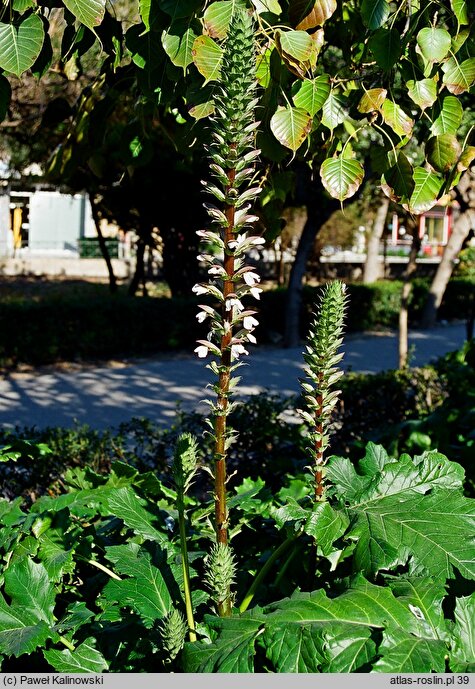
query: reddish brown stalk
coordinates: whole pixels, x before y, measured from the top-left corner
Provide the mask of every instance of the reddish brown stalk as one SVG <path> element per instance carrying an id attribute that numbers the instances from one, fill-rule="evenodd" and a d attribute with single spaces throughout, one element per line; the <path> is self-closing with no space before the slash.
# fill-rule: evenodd
<path id="1" fill-rule="evenodd" d="M 225 232 L 224 242 L 225 246 L 224 267 L 227 277 L 224 281 L 223 290 L 224 299 L 222 309 L 222 315 L 225 331 L 221 338 L 221 365 L 218 383 L 219 391 L 217 401 L 217 407 L 220 414 L 216 416 L 215 427 L 216 442 L 215 447 L 215 502 L 216 536 L 217 543 L 227 544 L 228 540 L 227 525 L 226 486 L 226 436 L 227 418 L 226 413 L 228 405 L 230 378 L 232 327 L 232 309 L 226 311 L 226 300 L 234 291 L 234 283 L 232 279 L 234 275 L 234 256 L 227 248 L 229 244 L 234 238 L 234 221 L 235 211 L 234 206 L 228 205 L 224 211 L 228 222 Z M 230 189 L 234 181 L 235 175 L 235 169 L 228 170 L 229 185 L 226 191 Z"/>
<path id="2" fill-rule="evenodd" d="M 219 390 L 217 400 L 217 407 L 219 411 L 215 421 L 215 516 L 216 542 L 227 545 L 228 541 L 228 532 L 226 494 L 227 473 L 226 468 L 226 448 L 227 412 L 231 373 L 230 369 L 232 361 L 231 351 L 232 329 L 232 309 L 226 310 L 226 300 L 235 291 L 233 278 L 235 269 L 234 254 L 229 252 L 228 245 L 234 238 L 234 227 L 235 207 L 229 204 L 225 209 L 225 214 L 228 221 L 224 238 L 225 249 L 223 266 L 227 276 L 224 280 L 222 313 L 224 332 L 221 338 L 221 362 L 218 383 Z M 231 604 L 229 598 L 218 605 L 219 616 L 231 616 Z M 228 173 L 229 185 L 226 192 L 231 188 L 235 177 L 235 169 L 230 169 Z"/>
<path id="3" fill-rule="evenodd" d="M 318 407 L 315 413 L 316 423 L 316 431 L 319 437 L 315 442 L 315 494 L 315 500 L 319 501 L 322 499 L 324 491 L 323 472 L 323 424 L 322 420 L 323 414 L 323 395 L 316 396 Z M 319 384 L 321 385 L 323 381 L 323 375 L 319 373 Z"/>

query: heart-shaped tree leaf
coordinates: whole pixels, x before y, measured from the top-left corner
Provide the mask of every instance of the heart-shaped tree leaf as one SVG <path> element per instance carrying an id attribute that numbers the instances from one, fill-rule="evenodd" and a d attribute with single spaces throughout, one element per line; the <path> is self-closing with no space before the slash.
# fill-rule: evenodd
<path id="1" fill-rule="evenodd" d="M 425 212 L 434 206 L 437 202 L 443 184 L 443 180 L 440 176 L 433 172 L 420 167 L 414 168 L 414 182 L 415 184 L 413 193 L 409 202 L 410 211 L 416 214 L 420 214 Z"/>
<path id="2" fill-rule="evenodd" d="M 446 96 L 443 101 L 442 107 L 438 116 L 431 126 L 431 132 L 434 135 L 449 134 L 457 134 L 459 128 L 463 117 L 463 109 L 459 99 L 454 96 Z"/>
<path id="3" fill-rule="evenodd" d="M 431 79 L 423 79 L 419 81 L 415 81 L 411 80 L 407 82 L 408 93 L 411 99 L 423 110 L 432 105 L 437 99 L 437 85 L 435 81 Z"/>
<path id="4" fill-rule="evenodd" d="M 401 38 L 399 32 L 394 29 L 383 29 L 379 29 L 369 38 L 368 45 L 378 65 L 385 71 L 389 71 L 398 60 L 401 54 Z"/>
<path id="5" fill-rule="evenodd" d="M 382 115 L 385 122 L 394 132 L 396 134 L 401 137 L 411 135 L 414 122 L 404 111 L 401 107 L 390 99 L 386 99 L 381 108 Z"/>
<path id="6" fill-rule="evenodd" d="M 258 14 L 267 13 L 272 13 L 280 16 L 282 10 L 278 0 L 252 0 L 252 4 L 253 4 Z"/>
<path id="7" fill-rule="evenodd" d="M 237 6 L 245 7 L 245 4 L 240 0 L 218 0 L 209 4 L 203 16 L 204 26 L 207 34 L 213 38 L 223 39 L 226 36 L 230 21 Z"/>
<path id="8" fill-rule="evenodd" d="M 347 114 L 346 108 L 347 102 L 344 96 L 331 92 L 323 106 L 322 119 L 322 124 L 332 130 L 346 120 Z"/>
<path id="9" fill-rule="evenodd" d="M 187 66 L 193 62 L 193 56 L 192 51 L 194 42 L 197 37 L 193 30 L 180 23 L 176 23 L 171 25 L 169 29 L 162 34 L 162 44 L 165 51 L 169 57 L 172 63 L 186 71 Z"/>
<path id="10" fill-rule="evenodd" d="M 363 113 L 367 113 L 379 110 L 387 96 L 387 90 L 382 88 L 374 88 L 366 91 L 360 100 L 358 107 L 359 112 Z"/>
<path id="11" fill-rule="evenodd" d="M 396 163 L 385 172 L 382 181 L 382 188 L 385 194 L 395 202 L 405 202 L 407 203 L 412 194 L 414 189 L 413 170 L 412 166 L 404 153 L 399 152 L 397 158 Z"/>
<path id="12" fill-rule="evenodd" d="M 304 110 L 299 108 L 291 108 L 287 107 L 279 109 L 272 117 L 270 124 L 271 131 L 280 143 L 287 148 L 296 151 L 306 139 L 311 130 L 312 122 L 312 116 Z"/>
<path id="13" fill-rule="evenodd" d="M 323 106 L 330 93 L 330 82 L 329 75 L 324 74 L 312 80 L 307 80 L 302 83 L 299 89 L 293 98 L 294 103 L 297 107 L 307 111 L 310 115 L 314 116 Z"/>
<path id="14" fill-rule="evenodd" d="M 300 30 L 305 30 L 321 26 L 331 17 L 337 8 L 337 4 L 336 0 L 291 0 L 289 7 L 289 14 L 290 20 L 293 26 Z"/>
<path id="15" fill-rule="evenodd" d="M 280 52 L 283 53 L 299 62 L 305 62 L 310 59 L 313 47 L 312 39 L 308 33 L 304 31 L 290 30 L 292 31 L 278 32 L 276 34 L 276 44 Z"/>
<path id="16" fill-rule="evenodd" d="M 425 149 L 427 160 L 434 169 L 439 172 L 448 172 L 456 163 L 461 153 L 461 147 L 455 135 L 451 134 L 443 134 L 441 135 L 432 137 L 427 141 Z"/>
<path id="17" fill-rule="evenodd" d="M 342 201 L 354 195 L 360 186 L 364 176 L 364 169 L 358 161 L 351 159 L 346 159 L 341 156 L 336 158 L 330 158 L 324 161 L 320 170 L 320 175 L 324 186 L 331 196 Z"/>
<path id="18" fill-rule="evenodd" d="M 475 81 L 475 58 L 469 58 L 460 63 L 455 58 L 451 58 L 444 64 L 442 68 L 444 72 L 443 83 L 452 94 L 457 95 L 469 90 Z"/>
<path id="19" fill-rule="evenodd" d="M 100 24 L 104 18 L 105 10 L 106 0 L 64 0 L 64 3 L 67 8 L 81 23 L 91 29 Z"/>
<path id="20" fill-rule="evenodd" d="M 10 72 L 19 76 L 33 65 L 40 53 L 44 39 L 44 28 L 40 17 L 35 14 L 31 14 L 26 18 L 11 24 L 0 23 L 0 67 L 6 72 Z"/>
<path id="21" fill-rule="evenodd" d="M 425 27 L 418 32 L 417 39 L 417 44 L 424 58 L 430 62 L 439 62 L 445 58 L 449 51 L 451 46 L 451 37 L 448 31 L 444 29 L 433 27 Z"/>
<path id="22" fill-rule="evenodd" d="M 193 44 L 192 53 L 194 63 L 199 71 L 205 78 L 205 84 L 210 81 L 219 79 L 220 69 L 223 52 L 222 48 L 218 45 L 215 42 L 211 37 L 202 35 L 196 38 Z"/>
<path id="23" fill-rule="evenodd" d="M 361 7 L 361 12 L 364 23 L 371 30 L 375 30 L 382 26 L 386 21 L 389 15 L 390 9 L 389 2 L 386 0 L 363 0 Z"/>

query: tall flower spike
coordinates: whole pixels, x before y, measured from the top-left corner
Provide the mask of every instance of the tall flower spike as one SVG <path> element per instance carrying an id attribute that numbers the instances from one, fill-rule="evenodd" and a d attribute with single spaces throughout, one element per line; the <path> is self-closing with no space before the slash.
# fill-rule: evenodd
<path id="1" fill-rule="evenodd" d="M 324 286 L 308 336 L 306 350 L 302 355 L 307 365 L 304 369 L 308 380 L 301 380 L 301 384 L 309 411 L 298 410 L 309 426 L 310 452 L 313 462 L 311 469 L 315 480 L 315 500 L 322 500 L 324 495 L 324 469 L 325 461 L 324 454 L 329 442 L 329 421 L 338 399 L 341 390 L 335 390 L 334 385 L 344 373 L 337 366 L 344 354 L 339 351 L 343 341 L 343 324 L 347 302 L 346 286 L 337 280 Z"/>
<path id="2" fill-rule="evenodd" d="M 213 548 L 208 557 L 206 563 L 206 570 L 204 580 L 215 602 L 219 608 L 229 596 L 230 589 L 235 577 L 236 567 L 233 554 L 230 546 L 222 544 L 216 544 Z"/>
<path id="3" fill-rule="evenodd" d="M 209 366 L 218 378 L 213 387 L 217 399 L 211 406 L 213 416 L 215 477 L 215 517 L 216 543 L 226 545 L 228 541 L 228 517 L 226 501 L 226 459 L 228 447 L 234 436 L 227 424 L 227 418 L 233 406 L 229 398 L 237 380 L 231 377 L 240 356 L 247 354 L 246 343 L 255 341 L 253 331 L 257 323 L 254 311 L 245 309 L 242 299 L 248 296 L 258 299 L 261 290 L 255 285 L 261 280 L 252 267 L 245 265 L 245 252 L 263 243 L 264 239 L 249 232 L 257 217 L 251 213 L 251 205 L 262 190 L 255 183 L 254 163 L 260 153 L 255 147 L 255 134 L 257 126 L 254 115 L 256 100 L 254 25 L 252 17 L 243 8 L 235 7 L 226 38 L 221 66 L 220 80 L 215 92 L 215 112 L 210 121 L 211 141 L 207 148 L 210 160 L 211 182 L 204 182 L 205 189 L 218 205 L 205 204 L 212 226 L 212 230 L 200 230 L 198 234 L 212 250 L 203 252 L 210 279 L 210 283 L 197 285 L 193 290 L 198 294 L 206 293 L 219 303 L 213 307 L 201 306 L 197 317 L 200 322 L 209 317 L 211 328 L 206 340 L 200 340 L 195 351 L 201 358 L 210 355 L 217 357 Z M 230 596 L 219 604 L 219 615 L 230 615 Z"/>

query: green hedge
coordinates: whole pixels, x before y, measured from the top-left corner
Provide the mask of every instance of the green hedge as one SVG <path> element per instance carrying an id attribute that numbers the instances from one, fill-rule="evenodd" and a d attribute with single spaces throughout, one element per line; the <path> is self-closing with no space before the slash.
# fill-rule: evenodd
<path id="1" fill-rule="evenodd" d="M 38 302 L 28 299 L 9 299 L 0 304 L 0 365 L 10 366 L 20 363 L 40 365 L 57 361 L 94 360 L 143 355 L 176 350 L 193 351 L 196 339 L 206 336 L 206 324 L 197 324 L 196 317 L 198 298 L 177 299 L 140 297 L 131 298 L 121 293 L 114 295 L 88 291 L 83 294 L 57 294 L 42 296 Z M 347 331 L 357 331 L 396 326 L 399 313 L 401 282 L 379 282 L 373 285 L 350 284 L 350 304 L 347 321 Z M 276 342 L 284 333 L 286 291 L 282 290 L 265 291 L 258 303 L 260 325 L 257 331 L 258 341 L 262 343 Z M 474 287 L 472 280 L 458 279 L 450 282 L 439 316 L 448 320 L 467 318 Z M 320 288 L 304 287 L 303 294 L 301 329 L 302 338 L 308 331 L 311 313 Z M 428 288 L 428 282 L 415 281 L 410 310 L 411 323 L 416 323 Z"/>

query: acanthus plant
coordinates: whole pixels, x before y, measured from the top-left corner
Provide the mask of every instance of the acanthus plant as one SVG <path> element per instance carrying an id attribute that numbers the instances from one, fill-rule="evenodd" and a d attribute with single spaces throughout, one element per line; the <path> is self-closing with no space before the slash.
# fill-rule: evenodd
<path id="1" fill-rule="evenodd" d="M 205 204 L 214 229 L 199 230 L 198 234 L 208 250 L 198 258 L 206 264 L 210 281 L 193 287 L 194 293 L 210 295 L 218 302 L 217 309 L 208 304 L 201 305 L 197 318 L 201 322 L 209 318 L 212 325 L 207 340 L 200 340 L 195 351 L 203 358 L 210 354 L 217 358 L 208 365 L 218 380 L 212 387 L 216 395 L 216 401 L 210 401 L 214 439 L 215 528 L 219 554 L 228 547 L 228 515 L 226 493 L 227 476 L 226 461 L 228 447 L 233 440 L 233 434 L 226 421 L 234 405 L 229 399 L 239 379 L 232 374 L 240 366 L 239 357 L 248 353 L 244 345 L 256 342 L 253 332 L 257 324 L 254 310 L 245 308 L 242 299 L 250 295 L 258 300 L 261 290 L 258 286 L 260 278 L 253 268 L 245 263 L 246 252 L 264 243 L 264 239 L 252 233 L 252 225 L 258 218 L 250 213 L 252 203 L 261 192 L 261 188 L 255 184 L 255 170 L 253 164 L 260 152 L 255 146 L 255 135 L 259 123 L 255 120 L 256 63 L 253 18 L 248 12 L 236 8 L 231 21 L 223 54 L 219 84 L 214 93 L 215 114 L 210 120 L 212 141 L 208 148 L 213 183 L 204 182 L 206 192 L 214 197 L 219 205 Z M 218 609 L 223 616 L 231 614 L 231 599 L 229 594 L 219 600 Z"/>

